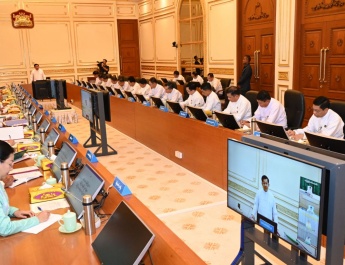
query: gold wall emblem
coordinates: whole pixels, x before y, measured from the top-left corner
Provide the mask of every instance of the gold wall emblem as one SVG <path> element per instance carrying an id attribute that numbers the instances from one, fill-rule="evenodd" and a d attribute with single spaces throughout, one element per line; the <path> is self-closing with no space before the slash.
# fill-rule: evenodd
<path id="1" fill-rule="evenodd" d="M 33 28 L 34 26 L 34 19 L 33 14 L 22 9 L 18 10 L 18 11 L 11 13 L 11 17 L 12 25 L 14 28 Z"/>

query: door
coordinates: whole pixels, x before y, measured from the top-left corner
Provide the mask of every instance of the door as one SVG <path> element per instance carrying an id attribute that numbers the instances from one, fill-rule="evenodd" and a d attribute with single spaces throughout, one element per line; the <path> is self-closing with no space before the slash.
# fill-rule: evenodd
<path id="1" fill-rule="evenodd" d="M 295 60 L 295 87 L 305 94 L 306 106 L 306 111 L 304 124 L 306 124 L 312 114 L 312 103 L 316 96 L 325 96 L 331 99 L 338 100 L 345 100 L 345 23 L 343 18 L 345 15 L 345 7 L 331 6 L 327 8 L 322 5 L 317 5 L 317 1 L 300 1 L 298 10 L 305 10 L 299 14 L 301 23 L 296 27 L 300 34 L 297 45 L 300 48 L 296 55 Z"/>
<path id="2" fill-rule="evenodd" d="M 242 11 L 241 16 L 240 29 L 241 27 L 239 38 L 242 44 L 240 48 L 238 63 L 241 62 L 244 55 L 251 55 L 251 65 L 253 74 L 251 80 L 251 90 L 267 90 L 274 97 L 274 91 L 275 55 L 275 37 L 274 33 L 275 13 L 275 1 L 256 1 L 248 0 L 246 1 L 240 1 L 241 8 L 238 9 Z M 240 63 L 238 65 L 238 73 L 241 73 L 243 65 Z"/>
<path id="3" fill-rule="evenodd" d="M 138 25 L 138 20 L 117 20 L 118 32 L 119 47 L 120 69 L 120 74 L 125 76 L 129 76 L 140 77 L 140 71 L 139 48 Z"/>

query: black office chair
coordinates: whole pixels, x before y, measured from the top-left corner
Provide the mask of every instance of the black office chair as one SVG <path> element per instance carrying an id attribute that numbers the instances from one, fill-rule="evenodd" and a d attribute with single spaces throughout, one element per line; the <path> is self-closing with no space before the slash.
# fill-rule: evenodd
<path id="1" fill-rule="evenodd" d="M 255 91 L 251 90 L 246 92 L 245 97 L 249 100 L 251 104 L 252 116 L 254 116 L 254 114 L 258 107 L 257 97 L 258 91 Z"/>
<path id="2" fill-rule="evenodd" d="M 185 77 L 186 83 L 188 83 L 193 80 L 193 77 L 189 75 L 186 75 Z"/>
<path id="3" fill-rule="evenodd" d="M 301 128 L 305 113 L 305 101 L 303 93 L 297 90 L 293 90 L 289 89 L 290 90 L 285 91 L 284 98 L 284 105 L 287 118 L 287 125 L 288 129 L 296 129 Z"/>
<path id="4" fill-rule="evenodd" d="M 163 86 L 163 82 L 162 81 L 157 79 L 157 83 L 162 86 Z"/>
<path id="5" fill-rule="evenodd" d="M 225 78 L 221 78 L 220 82 L 221 82 L 223 89 L 228 88 L 226 87 L 230 87 L 231 79 Z"/>
<path id="6" fill-rule="evenodd" d="M 345 120 L 345 102 L 343 101 L 337 101 L 335 100 L 330 102 L 330 109 L 331 109 L 335 112 L 341 117 L 344 122 Z M 345 137 L 345 124 L 343 128 L 344 134 L 344 139 Z"/>

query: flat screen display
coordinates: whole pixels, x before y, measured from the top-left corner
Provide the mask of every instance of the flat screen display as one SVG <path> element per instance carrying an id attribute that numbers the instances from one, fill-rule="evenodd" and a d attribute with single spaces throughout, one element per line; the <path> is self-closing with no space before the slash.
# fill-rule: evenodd
<path id="1" fill-rule="evenodd" d="M 48 147 L 48 142 L 52 141 L 54 144 L 55 147 L 57 141 L 59 137 L 59 134 L 55 128 L 52 128 L 51 130 L 45 139 L 44 143 L 42 144 L 46 147 Z"/>
<path id="2" fill-rule="evenodd" d="M 93 114 L 92 101 L 92 97 L 91 92 L 81 89 L 81 93 L 82 109 L 82 116 L 88 120 L 92 123 L 93 123 Z"/>
<path id="3" fill-rule="evenodd" d="M 320 259 L 320 252 L 324 195 L 325 167 L 258 147 L 250 144 L 233 140 L 228 140 L 228 207 L 256 223 L 312 257 L 316 259 Z"/>
<path id="4" fill-rule="evenodd" d="M 64 142 L 61 149 L 58 154 L 53 163 L 52 170 L 58 182 L 61 180 L 61 169 L 60 171 L 61 164 L 62 162 L 66 162 L 68 163 L 68 167 L 70 167 L 75 158 L 77 153 L 70 145 L 65 142 Z"/>
<path id="5" fill-rule="evenodd" d="M 46 119 L 44 119 L 42 123 L 39 127 L 36 133 L 39 134 L 42 127 L 44 130 L 44 132 L 46 132 L 50 125 L 50 122 Z"/>

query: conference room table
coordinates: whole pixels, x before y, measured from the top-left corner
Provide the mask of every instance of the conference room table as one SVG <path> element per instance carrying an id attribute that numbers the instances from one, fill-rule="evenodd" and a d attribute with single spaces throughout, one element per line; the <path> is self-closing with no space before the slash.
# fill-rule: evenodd
<path id="1" fill-rule="evenodd" d="M 164 112 L 155 107 L 149 107 L 137 102 L 131 102 L 126 99 L 110 96 L 110 102 L 111 120 L 108 124 L 119 131 L 136 140 L 178 164 L 227 191 L 227 139 L 232 138 L 240 140 L 243 135 L 243 132 L 228 129 L 220 126 L 216 127 L 208 125 L 204 122 L 190 118 L 184 118 L 172 112 Z M 84 88 L 71 84 L 67 84 L 67 96 L 68 102 L 72 101 L 74 106 L 81 108 L 81 94 L 80 90 Z M 183 154 L 181 159 L 175 156 L 175 150 Z"/>
<path id="2" fill-rule="evenodd" d="M 100 264 L 91 244 L 107 221 L 103 221 L 101 227 L 97 229 L 95 234 L 91 236 L 86 236 L 83 229 L 71 234 L 60 233 L 58 229 L 60 225 L 56 222 L 38 234 L 31 234 L 22 232 L 6 237 L 0 238 L 0 264 L 74 264 L 78 265 L 83 264 Z M 206 264 L 200 258 L 134 195 L 121 196 L 115 189 L 111 189 L 109 194 L 101 210 L 109 217 L 123 200 L 150 229 L 155 234 L 155 238 L 151 246 L 150 251 L 154 264 L 176 265 L 191 264 Z M 23 210 L 29 209 L 29 188 L 41 185 L 45 178 L 38 178 L 13 188 L 6 188 L 11 206 L 17 207 Z M 105 181 L 105 187 L 107 187 L 114 181 L 114 177 L 100 162 L 92 163 L 86 159 L 86 154 L 87 150 L 79 143 L 75 144 L 70 144 L 77 152 L 77 158 L 82 158 L 82 163 L 90 165 Z M 60 147 L 62 143 L 68 141 L 69 132 L 59 132 L 60 136 L 56 146 Z M 16 167 L 31 165 L 34 161 L 27 160 L 20 162 Z M 52 212 L 63 215 L 68 209 L 59 209 Z M 148 255 L 145 255 L 144 260 L 145 264 L 150 264 Z M 57 128 L 58 124 L 52 124 L 48 130 L 49 132 L 53 126 Z M 44 177 L 49 177 L 51 173 L 47 172 Z M 50 115 L 46 117 L 50 120 Z"/>

